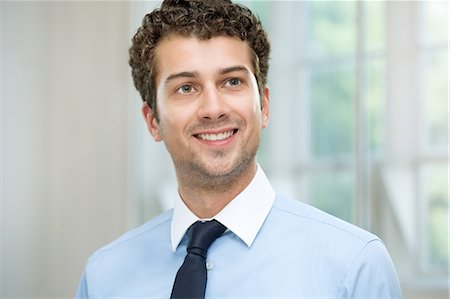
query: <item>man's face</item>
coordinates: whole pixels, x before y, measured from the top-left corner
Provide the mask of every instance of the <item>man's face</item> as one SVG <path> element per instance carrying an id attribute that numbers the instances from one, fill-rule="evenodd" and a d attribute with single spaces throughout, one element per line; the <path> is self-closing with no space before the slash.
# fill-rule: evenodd
<path id="1" fill-rule="evenodd" d="M 255 166 L 255 156 L 259 143 L 261 131 L 267 124 L 269 113 L 267 87 L 260 98 L 251 61 L 250 49 L 246 42 L 231 37 L 217 37 L 207 40 L 177 36 L 173 36 L 160 42 L 156 49 L 157 74 L 156 79 L 159 122 L 155 119 L 150 108 L 144 103 L 143 112 L 150 131 L 156 141 L 163 140 L 174 162 L 177 173 L 191 176 L 215 178 L 237 175 L 248 167 Z"/>

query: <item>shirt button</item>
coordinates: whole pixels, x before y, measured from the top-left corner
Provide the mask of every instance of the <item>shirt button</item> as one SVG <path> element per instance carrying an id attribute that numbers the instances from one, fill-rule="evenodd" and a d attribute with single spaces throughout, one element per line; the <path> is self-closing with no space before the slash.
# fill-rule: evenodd
<path id="1" fill-rule="evenodd" d="M 208 261 L 207 263 L 206 261 L 206 268 L 207 270 L 211 270 L 214 266 L 214 264 L 213 263 Z"/>

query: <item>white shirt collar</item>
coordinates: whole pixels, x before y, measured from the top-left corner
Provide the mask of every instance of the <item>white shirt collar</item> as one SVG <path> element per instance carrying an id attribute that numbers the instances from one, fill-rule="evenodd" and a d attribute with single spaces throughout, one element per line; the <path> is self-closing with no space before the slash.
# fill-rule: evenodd
<path id="1" fill-rule="evenodd" d="M 248 186 L 215 216 L 212 218 L 217 220 L 223 224 L 250 247 L 263 224 L 272 206 L 275 199 L 275 193 L 262 168 L 258 164 L 256 174 Z M 177 193 L 171 226 L 171 238 L 172 248 L 174 252 L 178 246 L 189 227 L 195 222 L 200 220 L 195 214 L 191 212 Z"/>

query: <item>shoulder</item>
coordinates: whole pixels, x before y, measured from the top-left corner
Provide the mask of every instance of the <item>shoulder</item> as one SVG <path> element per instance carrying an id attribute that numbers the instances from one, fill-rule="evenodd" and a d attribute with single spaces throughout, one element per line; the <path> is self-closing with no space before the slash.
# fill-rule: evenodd
<path id="1" fill-rule="evenodd" d="M 170 226 L 173 210 L 169 210 L 138 227 L 127 232 L 115 240 L 99 249 L 89 258 L 88 266 L 93 263 L 98 263 L 105 259 L 113 258 L 115 256 L 119 256 L 123 254 L 128 254 L 142 250 L 148 250 L 149 244 L 165 244 L 170 242 Z"/>
<path id="2" fill-rule="evenodd" d="M 301 265 L 305 265 L 305 256 L 312 265 L 310 271 L 316 271 L 318 276 L 325 277 L 324 283 L 335 282 L 335 286 L 339 286 L 341 292 L 360 298 L 370 294 L 380 294 L 375 298 L 397 298 L 401 297 L 398 281 L 392 261 L 381 239 L 374 234 L 304 203 L 278 194 L 268 218 L 268 228 L 271 236 L 278 239 L 278 244 L 285 244 L 285 248 L 295 248 L 295 254 L 290 257 L 295 260 L 294 256 L 298 256 L 302 260 Z"/>
<path id="3" fill-rule="evenodd" d="M 363 246 L 369 242 L 379 240 L 377 236 L 357 226 L 338 218 L 312 206 L 297 200 L 282 195 L 278 195 L 274 203 L 272 213 L 285 219 L 288 225 L 301 226 L 301 230 L 309 230 L 315 233 L 320 233 L 325 237 L 334 239 L 339 238 L 346 239 L 350 239 Z"/>
<path id="4" fill-rule="evenodd" d="M 118 291 L 122 286 L 116 285 L 116 281 L 128 281 L 130 274 L 151 268 L 156 271 L 155 269 L 162 269 L 162 263 L 168 255 L 172 254 L 170 243 L 170 228 L 173 211 L 169 210 L 140 226 L 127 232 L 109 244 L 97 250 L 90 257 L 85 268 L 85 275 L 83 279 L 84 288 L 94 297 L 98 298 L 102 297 L 104 298 L 108 297 L 112 290 Z"/>
<path id="5" fill-rule="evenodd" d="M 172 217 L 173 210 L 170 210 L 163 213 L 149 221 L 138 227 L 127 232 L 114 241 L 99 250 L 100 251 L 104 251 L 109 250 L 127 243 L 156 233 L 159 236 L 158 232 L 161 230 L 170 229 L 170 224 Z"/>
<path id="6" fill-rule="evenodd" d="M 383 243 L 377 236 L 372 233 L 305 203 L 278 194 L 267 220 L 267 226 L 265 229 L 272 237 L 277 239 L 288 248 L 301 248 L 301 252 L 306 256 L 314 256 L 318 255 L 325 256 L 337 266 L 345 268 L 354 261 L 364 252 L 369 244 L 375 243 L 379 243 L 380 247 L 384 247 Z"/>

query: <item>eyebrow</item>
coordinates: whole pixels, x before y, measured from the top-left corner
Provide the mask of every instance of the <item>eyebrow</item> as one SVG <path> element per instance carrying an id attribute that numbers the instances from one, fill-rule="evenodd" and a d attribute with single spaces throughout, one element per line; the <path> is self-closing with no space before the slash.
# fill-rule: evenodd
<path id="1" fill-rule="evenodd" d="M 240 66 L 234 66 L 225 68 L 220 70 L 219 73 L 221 75 L 227 74 L 232 72 L 239 71 L 247 73 L 247 74 L 251 72 L 245 67 L 243 66 L 238 65 Z"/>
<path id="2" fill-rule="evenodd" d="M 176 73 L 169 76 L 167 78 L 165 81 L 166 83 L 172 80 L 179 78 L 194 78 L 198 76 L 198 73 L 196 72 L 186 72 L 186 71 L 184 72 Z"/>
<path id="3" fill-rule="evenodd" d="M 175 79 L 182 78 L 193 78 L 198 77 L 198 73 L 196 72 L 183 71 L 183 72 L 176 73 L 169 75 L 165 81 L 165 84 Z M 239 65 L 237 66 L 233 66 L 229 67 L 219 70 L 219 75 L 224 75 L 233 72 L 240 71 L 249 74 L 250 72 L 246 67 Z"/>

